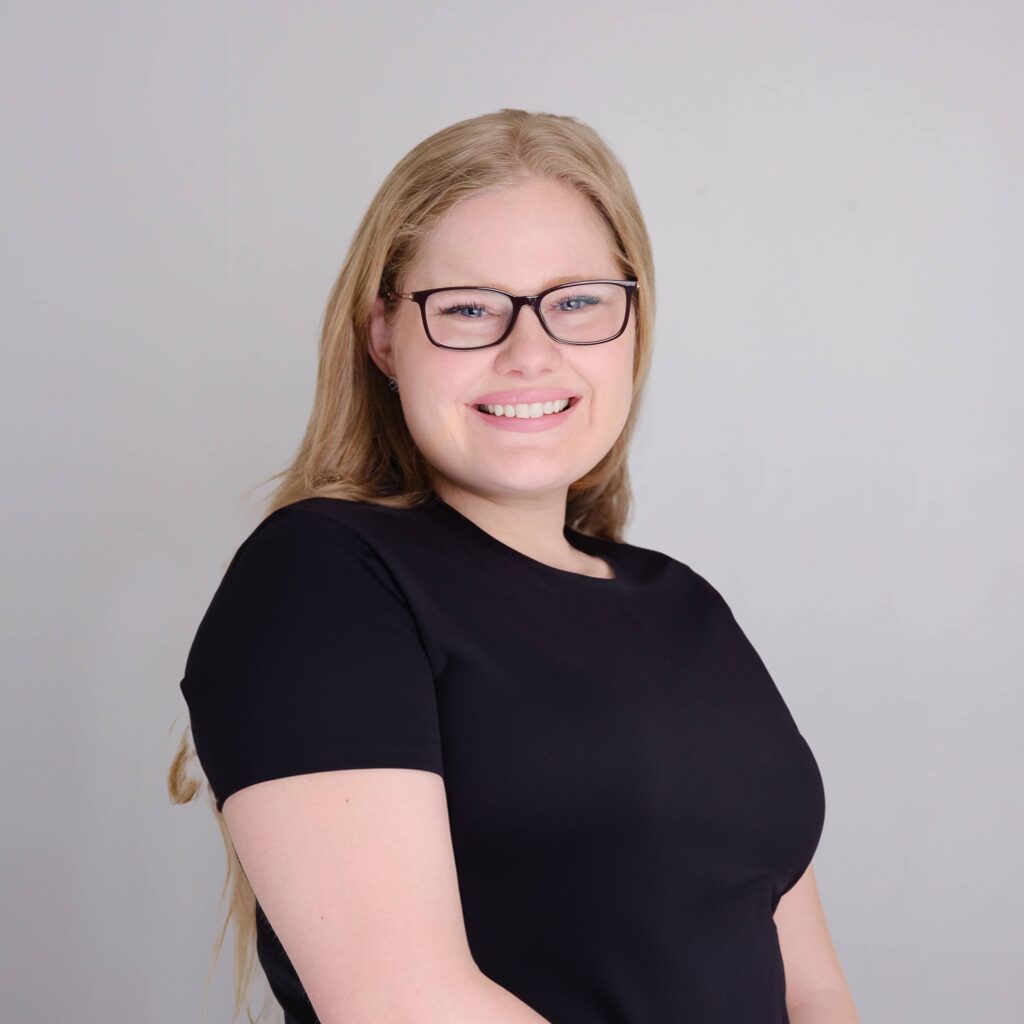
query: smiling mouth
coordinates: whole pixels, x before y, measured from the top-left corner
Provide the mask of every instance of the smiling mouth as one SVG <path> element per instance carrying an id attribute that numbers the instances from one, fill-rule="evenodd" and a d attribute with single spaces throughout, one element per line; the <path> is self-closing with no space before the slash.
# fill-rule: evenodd
<path id="1" fill-rule="evenodd" d="M 571 408 L 579 401 L 580 396 L 572 396 L 567 402 L 563 399 L 554 401 L 498 405 L 490 406 L 479 404 L 473 407 L 487 415 L 502 416 L 519 419 L 536 419 L 559 415 Z M 539 412 L 534 412 L 533 406 L 540 406 Z M 506 410 L 512 409 L 511 416 Z"/>

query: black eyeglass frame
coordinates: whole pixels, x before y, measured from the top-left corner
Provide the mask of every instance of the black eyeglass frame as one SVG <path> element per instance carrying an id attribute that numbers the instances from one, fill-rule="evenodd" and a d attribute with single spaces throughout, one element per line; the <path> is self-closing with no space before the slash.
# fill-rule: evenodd
<path id="1" fill-rule="evenodd" d="M 545 332 L 557 343 L 575 346 L 586 346 L 606 343 L 620 337 L 628 325 L 631 309 L 638 293 L 638 284 L 637 280 L 588 279 L 559 284 L 546 289 L 537 295 L 527 296 L 517 296 L 496 288 L 475 285 L 459 286 L 447 286 L 404 293 L 387 290 L 383 296 L 387 298 L 402 298 L 414 301 L 419 305 L 425 333 L 429 341 L 435 346 L 450 350 L 467 351 L 477 351 L 498 345 L 508 337 L 514 327 L 521 309 L 527 305 L 532 308 Z M 426 300 L 431 294 L 449 290 L 464 291 L 468 290 L 493 292 L 507 297 L 513 304 L 512 313 L 504 333 L 493 342 L 477 346 L 449 346 L 436 341 L 431 334 L 427 321 Z M 574 342 L 561 339 L 552 333 L 540 311 L 540 301 L 549 294 L 567 288 L 576 287 L 587 284 L 616 284 L 624 287 L 627 293 L 625 317 L 619 331 L 607 338 L 590 342 Z"/>

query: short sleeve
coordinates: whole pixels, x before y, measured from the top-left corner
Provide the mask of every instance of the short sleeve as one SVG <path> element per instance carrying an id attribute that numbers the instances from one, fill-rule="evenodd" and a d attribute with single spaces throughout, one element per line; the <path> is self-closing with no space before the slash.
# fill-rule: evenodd
<path id="1" fill-rule="evenodd" d="M 390 767 L 421 768 L 443 775 L 439 723 L 433 677 L 414 617 L 383 560 L 356 529 L 317 512 L 283 508 L 266 518 L 237 549 L 194 636 L 180 686 L 188 707 L 194 746 L 220 810 L 227 796 L 248 785 L 280 777 L 345 768 Z"/>

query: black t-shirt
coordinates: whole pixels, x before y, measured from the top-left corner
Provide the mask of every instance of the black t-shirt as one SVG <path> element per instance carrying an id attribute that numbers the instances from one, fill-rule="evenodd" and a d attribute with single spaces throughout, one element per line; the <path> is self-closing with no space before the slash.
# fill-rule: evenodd
<path id="1" fill-rule="evenodd" d="M 439 497 L 413 510 L 321 497 L 300 500 L 268 515 L 238 548 L 195 635 L 181 683 L 198 756 L 218 803 L 253 782 L 344 768 L 401 767 L 431 770 L 444 777 L 464 920 L 478 969 L 556 1024 L 786 1024 L 784 969 L 772 913 L 811 862 L 824 824 L 824 789 L 816 762 L 765 666 L 716 589 L 690 567 L 660 552 L 564 529 L 571 546 L 609 562 L 615 578 L 593 577 L 545 565 L 499 541 Z M 258 957 L 289 1024 L 313 1023 L 317 1018 L 284 949 L 257 903 Z"/>

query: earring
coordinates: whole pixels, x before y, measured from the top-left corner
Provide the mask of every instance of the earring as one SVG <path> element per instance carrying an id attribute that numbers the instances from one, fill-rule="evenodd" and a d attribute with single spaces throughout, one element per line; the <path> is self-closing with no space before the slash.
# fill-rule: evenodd
<path id="1" fill-rule="evenodd" d="M 390 376 L 387 379 L 389 388 L 393 391 L 398 391 L 399 387 L 397 380 L 394 377 Z"/>

